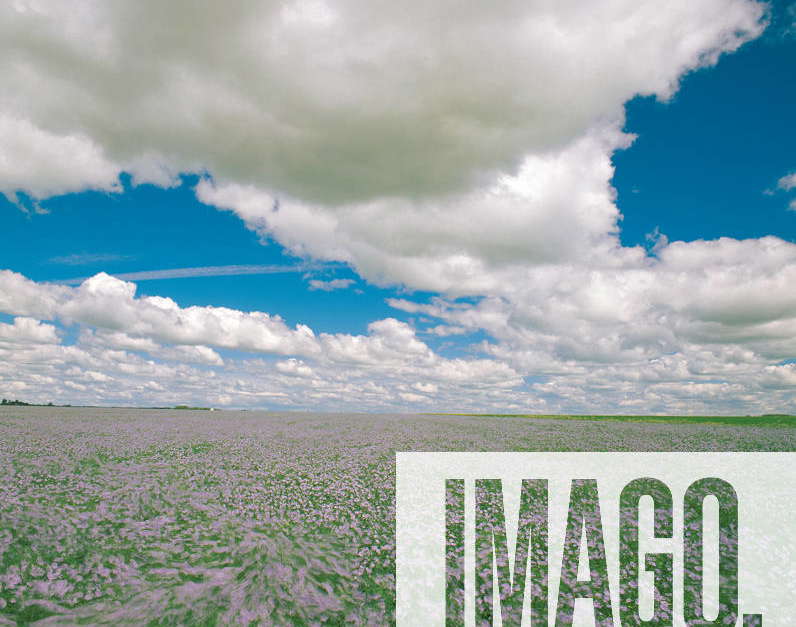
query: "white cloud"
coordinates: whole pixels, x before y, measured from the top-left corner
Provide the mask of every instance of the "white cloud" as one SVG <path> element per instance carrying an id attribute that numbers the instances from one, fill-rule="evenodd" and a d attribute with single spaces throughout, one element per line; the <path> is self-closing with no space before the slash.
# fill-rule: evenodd
<path id="1" fill-rule="evenodd" d="M 68 288 L 53 286 L 44 287 L 28 279 L 20 274 L 7 270 L 0 270 L 0 311 L 8 314 L 30 316 L 41 319 L 53 319 L 59 300 L 69 293 Z"/>
<path id="2" fill-rule="evenodd" d="M 778 180 L 777 187 L 778 189 L 788 191 L 796 189 L 796 172 L 793 172 L 782 177 Z M 787 209 L 791 211 L 796 211 L 796 199 L 792 199 L 789 203 Z M 774 193 L 774 190 L 767 190 L 765 193 L 770 195 Z"/>
<path id="3" fill-rule="evenodd" d="M 628 138 L 613 127 L 592 132 L 563 149 L 527 157 L 516 176 L 503 176 L 486 188 L 431 200 L 385 199 L 339 207 L 335 211 L 283 199 L 276 211 L 273 196 L 254 187 L 234 184 L 216 185 L 204 179 L 197 187 L 197 197 L 206 203 L 237 212 L 249 227 L 263 234 L 273 236 L 295 254 L 351 263 L 361 276 L 376 283 L 401 283 L 416 289 L 477 293 L 490 292 L 501 279 L 492 270 L 530 264 L 613 259 L 618 243 L 616 239 L 618 213 L 609 181 L 613 175 L 610 155 L 617 147 L 626 145 Z"/>
<path id="4" fill-rule="evenodd" d="M 437 296 L 427 304 L 392 298 L 389 303 L 401 311 L 439 320 L 441 327 L 485 332 L 489 339 L 471 347 L 468 358 L 446 358 L 431 349 L 408 323 L 392 318 L 371 322 L 365 335 L 317 333 L 301 325 L 289 328 L 278 316 L 216 307 L 180 307 L 168 298 L 136 296 L 134 284 L 100 274 L 76 288 L 32 282 L 13 272 L 0 273 L 0 310 L 16 314 L 14 324 L 0 325 L 3 347 L 0 383 L 24 382 L 29 393 L 59 390 L 68 399 L 100 397 L 122 402 L 124 389 L 131 402 L 183 402 L 219 404 L 222 397 L 241 407 L 276 402 L 292 407 L 358 408 L 489 409 L 555 411 L 753 412 L 773 410 L 796 411 L 789 389 L 796 349 L 796 299 L 790 286 L 796 284 L 796 245 L 771 237 L 760 239 L 675 242 L 663 246 L 656 257 L 627 257 L 621 266 L 553 264 L 504 269 L 502 288 L 487 297 L 462 301 Z M 76 345 L 61 346 L 55 327 L 37 319 L 81 324 L 83 329 Z M 217 348 L 288 357 L 276 362 L 221 357 Z M 114 381 L 101 384 L 89 372 L 103 373 Z"/>
<path id="5" fill-rule="evenodd" d="M 33 125 L 30 121 L 8 115 L 0 109 L 0 193 L 16 201 L 16 191 L 24 191 L 37 198 L 91 189 L 110 191 L 119 191 L 118 168 L 104 157 L 102 149 L 86 135 L 76 132 L 61 134 L 43 130 Z"/>
<path id="6" fill-rule="evenodd" d="M 135 297 L 135 285 L 101 273 L 89 279 L 69 293 L 58 309 L 58 316 L 67 322 L 74 321 L 106 329 L 122 331 L 135 336 L 148 337 L 160 342 L 189 345 L 212 345 L 225 348 L 282 354 L 313 354 L 318 352 L 317 341 L 312 331 L 303 324 L 291 329 L 279 317 L 260 312 L 247 313 L 222 307 L 196 307 L 180 308 L 172 299 L 157 297 Z"/>
<path id="7" fill-rule="evenodd" d="M 146 337 L 133 337 L 123 332 L 117 331 L 110 331 L 99 329 L 96 330 L 87 328 L 82 330 L 80 338 L 81 344 L 87 346 L 91 345 L 127 351 L 141 351 L 150 353 L 154 353 L 161 348 L 159 344 L 151 339 Z"/>
<path id="8" fill-rule="evenodd" d="M 302 361 L 292 358 L 287 360 L 278 362 L 276 364 L 276 369 L 280 372 L 287 375 L 301 377 L 309 377 L 313 375 L 313 370 Z"/>
<path id="9" fill-rule="evenodd" d="M 796 172 L 783 176 L 783 177 L 779 179 L 778 184 L 779 188 L 787 191 L 796 188 Z"/>
<path id="10" fill-rule="evenodd" d="M 425 330 L 425 332 L 436 336 L 443 337 L 466 334 L 468 331 L 463 327 L 447 325 L 436 325 Z"/>
<path id="11" fill-rule="evenodd" d="M 157 351 L 151 352 L 153 356 L 161 359 L 181 362 L 202 364 L 216 366 L 223 366 L 225 362 L 217 352 L 208 346 L 200 345 L 184 346 L 164 347 Z"/>
<path id="12" fill-rule="evenodd" d="M 185 10 L 151 0 L 130 4 L 83 1 L 68 9 L 56 2 L 17 3 L 0 9 L 0 64 L 8 95 L 0 104 L 0 112 L 24 121 L 31 134 L 83 137 L 105 161 L 132 171 L 136 181 L 170 185 L 179 171 L 209 172 L 196 189 L 199 200 L 234 212 L 264 237 L 273 237 L 297 255 L 349 263 L 368 281 L 450 293 L 490 294 L 525 265 L 558 263 L 620 264 L 640 251 L 622 251 L 616 237 L 619 213 L 613 201 L 611 155 L 633 139 L 621 131 L 625 101 L 638 94 L 670 98 L 684 72 L 706 65 L 762 32 L 763 5 L 747 0 L 669 1 L 606 0 L 598 5 L 537 4 L 508 0 L 498 9 L 492 5 L 458 7 L 453 21 L 447 3 L 391 3 L 356 0 L 299 1 L 277 6 L 264 1 L 192 11 L 191 29 L 184 29 Z M 52 193 L 46 167 L 28 167 L 35 179 L 8 182 L 40 196 Z M 109 167 L 96 166 L 86 185 L 112 189 Z M 434 25 L 446 22 L 445 35 Z"/>
<path id="13" fill-rule="evenodd" d="M 536 267 L 517 272 L 501 291 L 473 306 L 437 299 L 426 305 L 398 299 L 388 301 L 393 307 L 442 319 L 449 324 L 470 329 L 483 329 L 503 344 L 502 357 L 509 345 L 549 359 L 580 363 L 631 362 L 655 357 L 681 348 L 685 343 L 745 345 L 766 358 L 788 358 L 796 348 L 792 340 L 796 315 L 796 296 L 790 286 L 796 284 L 796 246 L 774 237 L 741 241 L 724 238 L 715 241 L 675 242 L 659 250 L 658 258 L 643 258 L 621 267 L 605 268 L 567 265 Z"/>
<path id="14" fill-rule="evenodd" d="M 42 196 L 82 184 L 105 188 L 113 185 L 112 167 L 127 167 L 139 181 L 170 185 L 176 172 L 208 170 L 219 180 L 254 185 L 312 203 L 353 203 L 387 197 L 411 197 L 452 193 L 515 170 L 528 153 L 559 148 L 572 142 L 601 120 L 621 120 L 623 103 L 637 93 L 670 97 L 684 71 L 715 62 L 721 52 L 730 51 L 760 32 L 763 5 L 744 0 L 671 1 L 605 0 L 598 4 L 528 3 L 517 0 L 453 7 L 448 3 L 341 0 L 243 3 L 196 6 L 152 0 L 125 2 L 22 0 L 0 6 L 0 70 L 4 78 L 3 114 L 29 122 L 34 133 L 85 138 L 83 166 L 68 166 L 69 159 L 56 159 L 59 169 L 70 168 L 59 188 L 43 168 L 3 183 Z"/>
<path id="15" fill-rule="evenodd" d="M 21 397 L 26 400 L 100 404 L 174 405 L 182 402 L 196 405 L 374 411 L 399 409 L 532 412 L 571 411 L 719 413 L 726 412 L 759 413 L 771 410 L 793 412 L 792 382 L 796 372 L 795 364 L 770 364 L 747 349 L 719 346 L 704 348 L 686 345 L 681 352 L 631 364 L 603 363 L 599 367 L 561 362 L 563 371 L 528 386 L 522 386 L 515 371 L 497 360 L 437 360 L 427 365 L 416 361 L 376 364 L 348 364 L 341 369 L 338 362 L 290 358 L 275 363 L 260 359 L 226 359 L 223 366 L 201 364 L 194 366 L 180 361 L 158 362 L 137 353 L 105 347 L 82 336 L 77 345 L 45 344 L 17 344 L 7 349 L 0 341 L 0 395 Z"/>
<path id="16" fill-rule="evenodd" d="M 765 406 L 794 408 L 794 400 L 784 393 L 772 396 L 762 385 L 770 378 L 769 368 L 792 367 L 778 363 L 796 357 L 796 297 L 790 286 L 796 284 L 796 245 L 771 237 L 740 241 L 725 238 L 715 241 L 677 242 L 661 247 L 657 258 L 645 258 L 614 268 L 559 265 L 526 268 L 505 282 L 503 289 L 473 304 L 435 298 L 429 303 L 414 303 L 405 299 L 392 299 L 388 303 L 401 310 L 436 317 L 447 324 L 471 330 L 484 329 L 491 339 L 479 347 L 499 362 L 508 363 L 516 372 L 544 380 L 533 387 L 534 392 L 567 408 L 581 407 L 581 411 L 614 411 L 637 398 L 636 411 L 733 411 L 752 412 Z M 724 397 L 711 405 L 706 395 L 689 407 L 685 399 L 696 390 L 723 390 Z M 718 380 L 727 385 L 710 387 L 693 387 Z M 681 385 L 685 391 L 673 393 Z"/>
<path id="17" fill-rule="evenodd" d="M 392 318 L 371 322 L 368 326 L 369 335 L 365 336 L 357 336 L 346 334 L 322 334 L 321 339 L 324 349 L 324 355 L 335 362 L 365 364 L 397 364 L 411 359 L 426 365 L 432 364 L 436 358 L 432 350 L 416 337 L 414 330 L 407 324 Z"/>
<path id="18" fill-rule="evenodd" d="M 25 317 L 16 317 L 12 324 L 0 323 L 0 342 L 12 344 L 51 344 L 58 343 L 59 339 L 54 325 L 46 324 L 34 319 Z"/>
<path id="19" fill-rule="evenodd" d="M 80 336 L 80 345 L 85 346 L 94 346 L 129 351 L 145 352 L 153 357 L 165 360 L 219 366 L 224 366 L 224 361 L 218 353 L 210 347 L 202 345 L 188 345 L 164 346 L 147 337 L 134 337 L 122 332 L 117 331 L 95 330 L 84 328 Z"/>
<path id="20" fill-rule="evenodd" d="M 16 317 L 14 325 L 0 324 L 0 341 L 14 342 L 13 353 L 0 347 L 0 360 L 7 359 L 0 371 L 0 387 L 20 380 L 44 397 L 45 391 L 37 378 L 46 373 L 50 396 L 88 399 L 96 400 L 165 403 L 170 394 L 183 403 L 176 392 L 190 388 L 192 397 L 216 401 L 224 395 L 246 406 L 277 398 L 293 406 L 307 406 L 333 397 L 341 404 L 363 400 L 383 409 L 400 400 L 404 380 L 433 380 L 440 389 L 467 386 L 476 390 L 501 389 L 518 385 L 522 380 L 508 365 L 489 359 L 445 359 L 417 338 L 412 326 L 392 318 L 371 322 L 367 335 L 315 333 L 303 324 L 291 329 L 278 316 L 216 307 L 180 307 L 170 299 L 154 296 L 137 298 L 135 285 L 100 273 L 76 288 L 31 282 L 15 272 L 0 273 L 0 293 L 10 297 L 0 308 L 39 312 L 64 324 L 81 324 L 77 344 L 61 345 L 54 326 L 29 318 Z M 277 363 L 224 358 L 212 346 L 254 353 L 291 356 Z M 368 386 L 381 379 L 391 386 L 379 388 L 384 396 L 378 400 L 377 389 Z"/>
<path id="21" fill-rule="evenodd" d="M 122 332 L 135 337 L 144 337 L 159 342 L 187 345 L 203 345 L 210 344 L 226 348 L 283 354 L 316 354 L 320 348 L 312 331 L 303 324 L 291 329 L 278 317 L 259 312 L 248 313 L 220 307 L 196 307 L 180 308 L 173 300 L 156 296 L 135 298 L 136 286 L 103 273 L 98 274 L 74 288 L 59 285 L 37 284 L 16 273 L 5 271 L 0 273 L 0 311 L 49 319 L 59 318 L 67 323 L 76 322 L 106 330 Z"/>
<path id="22" fill-rule="evenodd" d="M 417 382 L 412 385 L 412 388 L 424 394 L 436 394 L 439 388 L 436 384 L 430 383 Z"/>
<path id="23" fill-rule="evenodd" d="M 311 279 L 309 282 L 310 290 L 331 291 L 342 289 L 346 289 L 351 285 L 355 283 L 355 281 L 351 279 L 334 279 L 326 281 L 315 279 Z"/>

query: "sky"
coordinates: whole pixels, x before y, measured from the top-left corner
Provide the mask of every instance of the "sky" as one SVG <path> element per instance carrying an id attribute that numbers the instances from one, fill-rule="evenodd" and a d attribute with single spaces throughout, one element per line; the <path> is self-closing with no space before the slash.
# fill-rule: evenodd
<path id="1" fill-rule="evenodd" d="M 349 411 L 455 411 L 508 413 L 723 414 L 796 413 L 796 3 L 742 0 L 546 2 L 452 3 L 319 0 L 218 4 L 17 0 L 0 7 L 0 307 L 0 397 L 47 403 Z"/>

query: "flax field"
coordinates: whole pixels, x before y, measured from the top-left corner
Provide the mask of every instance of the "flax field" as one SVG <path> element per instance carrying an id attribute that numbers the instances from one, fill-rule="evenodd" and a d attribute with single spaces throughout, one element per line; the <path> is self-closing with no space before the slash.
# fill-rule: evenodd
<path id="1" fill-rule="evenodd" d="M 796 428 L 786 422 L 619 420 L 433 415 L 392 415 L 26 407 L 0 408 L 0 625 L 391 625 L 394 621 L 394 495 L 395 451 L 796 451 Z"/>

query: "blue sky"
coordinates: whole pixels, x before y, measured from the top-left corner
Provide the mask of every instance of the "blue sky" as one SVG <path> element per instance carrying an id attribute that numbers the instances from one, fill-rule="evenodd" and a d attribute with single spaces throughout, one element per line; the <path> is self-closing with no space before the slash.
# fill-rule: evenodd
<path id="1" fill-rule="evenodd" d="M 641 9 L 628 36 L 630 51 L 594 42 L 595 60 L 582 77 L 549 72 L 585 54 L 575 46 L 546 55 L 543 34 L 535 54 L 506 45 L 506 70 L 495 77 L 448 43 L 429 39 L 429 51 L 440 54 L 437 75 L 417 74 L 411 108 L 378 98 L 345 55 L 331 67 L 351 92 L 332 92 L 323 75 L 282 76 L 263 61 L 206 60 L 197 47 L 196 68 L 184 69 L 169 42 L 139 66 L 128 49 L 116 50 L 141 83 L 129 84 L 137 108 L 118 110 L 113 77 L 73 41 L 45 28 L 52 15 L 5 14 L 23 33 L 38 27 L 72 55 L 73 75 L 18 37 L 15 49 L 0 50 L 14 76 L 16 57 L 43 80 L 41 88 L 20 82 L 7 106 L 0 103 L 0 132 L 10 153 L 0 163 L 0 268 L 9 271 L 0 289 L 0 349 L 24 366 L 0 369 L 0 395 L 96 404 L 200 404 L 259 407 L 634 413 L 795 411 L 796 305 L 786 292 L 796 276 L 796 180 L 794 102 L 796 98 L 796 33 L 794 4 L 715 0 L 698 11 L 685 6 L 654 26 Z M 267 27 L 298 49 L 307 44 L 293 24 L 346 32 L 344 5 L 304 3 Z M 287 114 L 272 97 L 228 78 L 259 72 L 287 94 L 303 94 Z M 194 80 L 188 101 L 155 77 L 176 67 Z M 417 70 L 388 51 L 380 61 L 403 91 L 402 77 Z M 466 62 L 473 68 L 468 91 L 447 80 L 445 65 Z M 563 23 L 588 46 L 591 24 L 569 14 Z M 690 32 L 693 47 L 672 50 L 667 33 Z M 123 42 L 123 15 L 97 14 Z M 523 84 L 524 71 L 549 77 L 542 91 Z M 642 53 L 632 48 L 633 37 L 649 28 L 651 34 Z M 606 12 L 604 28 L 624 28 L 622 20 Z M 296 336 L 297 324 L 313 330 L 311 343 Z M 160 92 L 163 105 L 180 111 L 146 108 Z M 275 119 L 291 132 L 263 130 Z M 478 37 L 463 18 L 461 37 Z M 527 96 L 508 105 L 503 91 Z M 91 20 L 72 25 L 93 33 Z M 374 30 L 390 20 L 375 14 Z"/>
<path id="2" fill-rule="evenodd" d="M 685 240 L 722 237 L 747 238 L 773 234 L 793 242 L 796 235 L 796 214 L 782 210 L 792 196 L 784 193 L 765 195 L 761 191 L 775 188 L 779 173 L 792 171 L 796 128 L 793 122 L 793 103 L 796 98 L 794 63 L 796 59 L 796 37 L 784 35 L 775 21 L 765 35 L 723 59 L 716 67 L 695 72 L 685 77 L 680 90 L 670 102 L 662 103 L 653 98 L 635 98 L 627 104 L 627 130 L 639 135 L 632 147 L 615 155 L 617 170 L 614 182 L 619 194 L 618 204 L 623 214 L 622 241 L 627 245 L 643 242 L 645 235 L 658 227 L 672 239 Z"/>
<path id="3" fill-rule="evenodd" d="M 188 175 L 179 187 L 166 190 L 150 185 L 126 188 L 123 194 L 91 192 L 61 196 L 44 203 L 47 213 L 23 212 L 6 200 L 3 215 L 3 230 L 12 236 L 4 259 L 9 267 L 35 280 L 52 281 L 84 277 L 100 272 L 116 273 L 216 266 L 282 266 L 287 270 L 283 273 L 150 280 L 138 282 L 142 294 L 168 296 L 184 306 L 210 304 L 247 310 L 277 311 L 292 323 L 304 321 L 329 331 L 363 332 L 368 321 L 389 311 L 381 291 L 370 287 L 367 298 L 361 298 L 351 290 L 309 291 L 306 273 L 320 279 L 355 278 L 355 274 L 340 264 L 307 271 L 297 270 L 303 260 L 289 254 L 278 243 L 263 241 L 230 212 L 222 212 L 198 202 L 193 192 L 198 177 Z"/>

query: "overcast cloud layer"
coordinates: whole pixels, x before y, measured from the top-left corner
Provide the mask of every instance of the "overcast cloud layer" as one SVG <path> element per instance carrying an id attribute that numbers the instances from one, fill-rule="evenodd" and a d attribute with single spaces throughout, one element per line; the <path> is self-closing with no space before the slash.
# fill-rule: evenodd
<path id="1" fill-rule="evenodd" d="M 56 2 L 18 0 L 0 6 L 0 68 L 5 80 L 0 102 L 0 192 L 14 199 L 20 191 L 37 200 L 86 188 L 120 192 L 119 172 L 132 172 L 135 182 L 171 186 L 180 172 L 203 173 L 195 195 L 204 203 L 235 213 L 253 230 L 307 259 L 347 262 L 367 282 L 437 292 L 434 302 L 392 301 L 394 308 L 419 315 L 415 327 L 391 318 L 371 322 L 367 336 L 332 335 L 287 325 L 275 314 L 206 307 L 181 308 L 168 298 L 136 297 L 134 284 L 99 274 L 76 288 L 37 284 L 9 271 L 0 275 L 0 310 L 18 317 L 0 327 L 1 380 L 36 398 L 65 387 L 84 402 L 168 402 L 188 397 L 219 405 L 255 406 L 274 399 L 288 406 L 383 408 L 711 412 L 796 410 L 791 392 L 796 379 L 796 295 L 796 246 L 775 238 L 670 243 L 661 236 L 652 255 L 619 244 L 612 155 L 635 139 L 623 131 L 625 102 L 637 94 L 672 97 L 686 71 L 712 64 L 764 30 L 764 5 L 746 0 L 456 3 L 341 0 L 218 3 L 168 2 Z M 431 350 L 421 336 L 465 336 L 481 329 L 489 335 L 467 359 L 447 359 Z M 314 290 L 347 289 L 350 280 L 314 281 Z M 81 328 L 76 344 L 63 344 L 63 325 Z M 457 296 L 476 296 L 475 304 L 456 303 Z M 779 181 L 782 190 L 792 188 L 790 174 Z"/>

